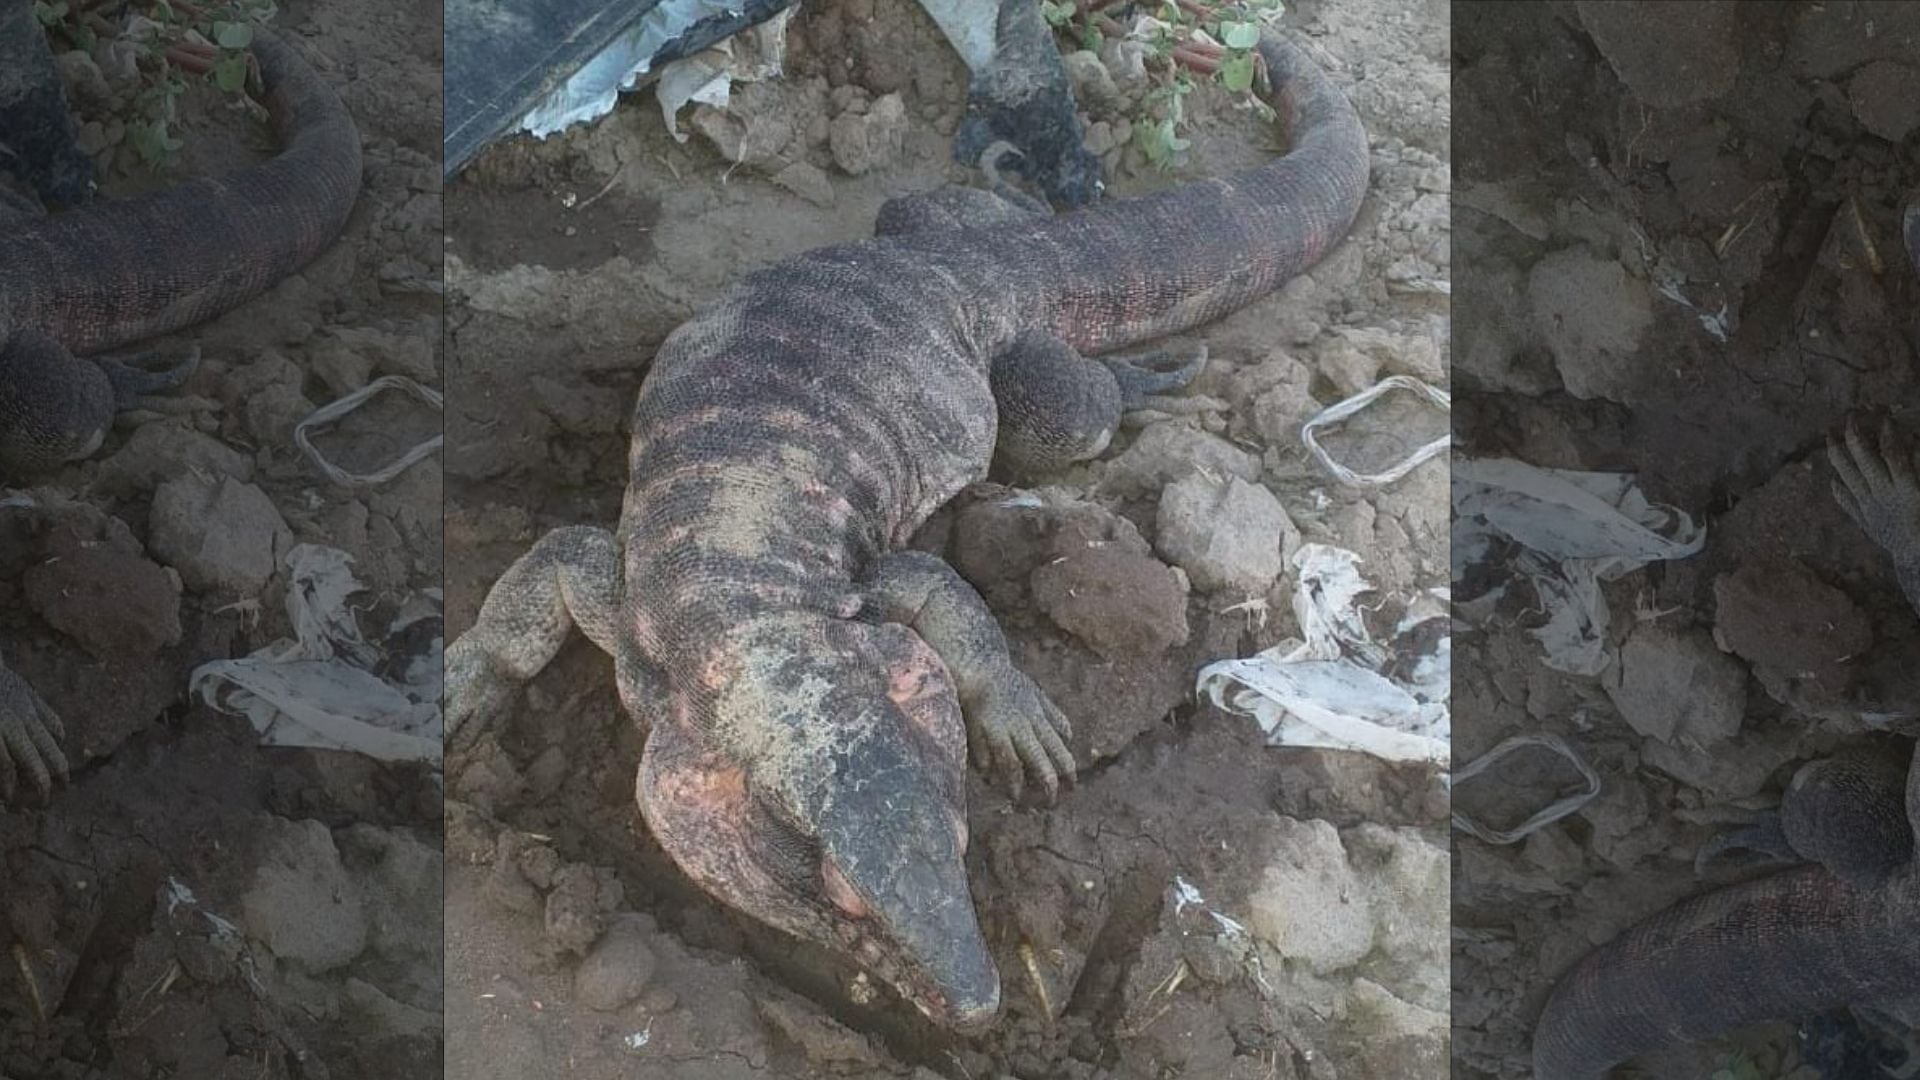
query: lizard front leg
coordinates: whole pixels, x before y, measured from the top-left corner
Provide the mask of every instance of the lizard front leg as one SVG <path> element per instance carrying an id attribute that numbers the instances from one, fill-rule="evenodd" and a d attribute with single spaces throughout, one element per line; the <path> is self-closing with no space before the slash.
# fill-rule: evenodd
<path id="1" fill-rule="evenodd" d="M 445 655 L 445 732 L 449 743 L 459 736 L 470 742 L 505 713 L 519 687 L 539 673 L 563 647 L 575 626 L 618 662 L 623 654 L 617 630 L 622 578 L 619 542 L 606 529 L 578 526 L 551 530 L 503 573 L 490 590 L 474 625 L 447 648 Z M 623 697 L 628 693 L 626 665 L 620 665 Z"/>
<path id="2" fill-rule="evenodd" d="M 1899 585 L 1915 612 L 1920 615 L 1920 474 L 1916 470 L 1913 447 L 1897 432 L 1890 420 L 1883 423 L 1877 445 L 1861 432 L 1856 419 L 1849 419 L 1843 440 L 1829 440 L 1828 457 L 1839 481 L 1834 488 L 1834 497 L 1842 508 L 1874 541 L 1891 555 Z"/>
<path id="3" fill-rule="evenodd" d="M 863 584 L 886 618 L 914 630 L 946 665 L 958 691 L 976 768 L 999 770 L 1018 799 L 1028 772 L 1046 790 L 1049 802 L 1057 796 L 1060 779 L 1072 780 L 1077 766 L 1064 741 L 1071 729 L 1065 716 L 1026 675 L 1012 665 L 1002 632 L 979 594 L 945 562 L 924 552 L 902 551 L 877 559 Z"/>
<path id="4" fill-rule="evenodd" d="M 50 793 L 54 778 L 64 781 L 68 778 L 68 762 L 60 746 L 64 731 L 59 718 L 26 681 L 0 662 L 0 802 L 11 801 L 15 795 L 19 774 L 24 772 L 29 782 L 44 796 Z"/>

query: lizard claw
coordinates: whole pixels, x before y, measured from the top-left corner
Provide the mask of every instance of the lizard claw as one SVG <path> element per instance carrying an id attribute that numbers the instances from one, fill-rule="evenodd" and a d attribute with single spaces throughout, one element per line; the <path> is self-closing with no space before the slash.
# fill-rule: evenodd
<path id="1" fill-rule="evenodd" d="M 23 772 L 43 797 L 50 794 L 55 779 L 65 782 L 69 776 L 69 764 L 59 742 L 64 738 L 64 729 L 58 717 L 24 679 L 0 663 L 0 802 L 11 802 L 16 792 L 19 774 Z"/>
<path id="2" fill-rule="evenodd" d="M 1848 419 L 1843 439 L 1828 439 L 1827 456 L 1839 482 L 1833 488 L 1836 502 L 1875 542 L 1897 556 L 1910 553 L 1920 546 L 1920 476 L 1916 472 L 1913 452 L 1888 419 L 1882 423 L 1877 441 L 1864 434 L 1856 418 Z"/>
<path id="3" fill-rule="evenodd" d="M 463 748 L 472 744 L 509 710 L 517 685 L 500 674 L 489 661 L 486 651 L 470 634 L 457 639 L 445 650 L 443 696 L 444 738 L 449 748 Z"/>
<path id="4" fill-rule="evenodd" d="M 1065 740 L 1072 730 L 1066 717 L 1025 674 L 1010 670 L 1009 675 L 984 691 L 967 712 L 968 730 L 976 765 L 984 770 L 996 770 L 1005 776 L 1014 800 L 1021 798 L 1028 773 L 1044 789 L 1048 805 L 1056 801 L 1061 780 L 1071 783 L 1077 767 Z"/>

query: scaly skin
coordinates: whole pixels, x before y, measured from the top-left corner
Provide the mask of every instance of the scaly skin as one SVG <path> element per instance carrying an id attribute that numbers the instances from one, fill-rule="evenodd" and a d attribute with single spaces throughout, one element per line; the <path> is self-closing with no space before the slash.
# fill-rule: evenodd
<path id="1" fill-rule="evenodd" d="M 649 726 L 637 796 L 654 837 L 692 879 L 726 903 L 781 929 L 845 950 L 938 1022 L 965 1030 L 992 1022 L 1000 1005 L 997 974 L 972 912 L 965 873 L 965 756 L 1000 771 L 1017 793 L 1027 775 L 1051 796 L 1074 769 L 1064 717 L 1009 660 L 1003 637 L 978 595 L 939 559 L 898 550 L 933 511 L 987 472 L 996 450 L 1033 472 L 1098 454 L 1117 427 L 1123 398 L 1164 378 L 1084 357 L 1207 323 L 1265 294 L 1318 260 L 1347 230 L 1366 191 L 1368 143 L 1350 104 L 1293 46 L 1262 42 L 1278 112 L 1293 121 L 1294 151 L 1250 173 L 1041 220 L 936 195 L 891 207 L 880 238 L 815 251 L 750 275 L 663 342 L 639 395 L 620 534 L 577 528 L 550 533 L 494 586 L 473 629 L 448 648 L 448 734 L 467 739 L 509 707 L 515 687 L 545 666 L 577 624 L 613 656 L 624 707 Z"/>
<path id="2" fill-rule="evenodd" d="M 0 473 L 40 470 L 87 455 L 97 448 L 124 394 L 116 394 L 112 369 L 77 358 L 187 327 L 230 310 L 300 269 L 329 245 L 346 221 L 362 181 L 359 133 L 339 98 L 296 52 L 266 31 L 256 31 L 251 49 L 260 66 L 265 100 L 283 150 L 267 162 L 228 175 L 195 178 L 163 191 L 124 200 L 103 201 L 0 229 Z"/>
<path id="3" fill-rule="evenodd" d="M 1658 1048 L 1705 1039 L 1754 1022 L 1798 1020 L 1830 1008 L 1915 998 L 1920 992 L 1920 756 L 1917 746 L 1902 798 L 1899 778 L 1871 765 L 1847 761 L 1814 762 L 1797 774 L 1781 810 L 1782 837 L 1809 865 L 1692 898 L 1621 934 L 1580 961 L 1557 985 L 1535 1029 L 1534 1063 L 1537 1080 L 1575 1080 L 1600 1076 L 1620 1062 Z M 1827 453 L 1838 478 L 1833 495 L 1855 522 L 1891 555 L 1904 594 L 1920 614 L 1920 490 L 1912 450 L 1889 422 L 1870 440 L 1852 419 Z"/>
<path id="4" fill-rule="evenodd" d="M 196 324 L 238 306 L 304 266 L 329 245 L 346 221 L 362 180 L 360 135 L 338 97 L 297 53 L 266 31 L 256 29 L 252 45 L 281 152 L 268 162 L 225 176 L 196 178 L 167 190 L 121 201 L 93 201 L 78 209 L 43 217 L 0 216 L 0 476 L 41 469 L 91 454 L 102 440 L 117 408 L 178 375 L 149 375 L 110 361 L 77 358 Z M 18 773 L 44 796 L 67 771 L 59 720 L 19 677 L 0 664 L 0 799 L 11 798 Z M 7 21 L 32 5 L 9 2 L 1 19 L 0 62 L 26 64 L 47 50 L 36 25 L 24 29 Z"/>

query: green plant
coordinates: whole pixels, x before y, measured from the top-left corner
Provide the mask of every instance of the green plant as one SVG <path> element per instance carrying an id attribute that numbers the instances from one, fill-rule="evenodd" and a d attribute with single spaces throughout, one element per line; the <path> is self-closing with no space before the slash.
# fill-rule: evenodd
<path id="1" fill-rule="evenodd" d="M 1710 1080 L 1767 1080 L 1767 1076 L 1756 1061 L 1743 1054 L 1733 1054 L 1712 1075 Z"/>
<path id="2" fill-rule="evenodd" d="M 126 6 L 117 20 L 110 20 L 98 10 L 107 6 L 98 0 L 34 0 L 35 15 L 58 48 L 93 50 L 101 40 L 124 39 L 134 43 L 140 83 L 132 98 L 133 114 L 126 117 L 131 144 L 142 162 L 154 170 L 172 167 L 184 143 L 172 133 L 178 119 L 177 103 L 194 82 L 207 83 L 229 96 L 243 93 L 255 68 L 249 51 L 255 25 L 267 22 L 275 13 L 274 0 L 140 0 Z"/>
<path id="3" fill-rule="evenodd" d="M 1212 81 L 1231 93 L 1250 95 L 1260 67 L 1256 47 L 1262 23 L 1275 17 L 1283 8 L 1282 0 L 1159 0 L 1157 6 L 1141 5 L 1158 22 L 1144 39 L 1159 83 L 1146 102 L 1146 114 L 1135 119 L 1133 141 L 1156 167 L 1167 169 L 1191 143 L 1180 135 L 1185 125 L 1184 98 L 1195 88 L 1196 78 Z M 1109 36 L 1127 36 L 1128 30 L 1109 13 L 1118 0 L 1040 0 L 1042 15 L 1051 26 L 1083 48 L 1099 51 Z"/>

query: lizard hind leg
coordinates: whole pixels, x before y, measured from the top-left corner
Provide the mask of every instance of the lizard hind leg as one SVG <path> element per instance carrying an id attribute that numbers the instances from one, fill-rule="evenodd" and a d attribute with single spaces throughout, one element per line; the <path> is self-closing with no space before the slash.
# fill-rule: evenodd
<path id="1" fill-rule="evenodd" d="M 1036 220 L 1051 213 L 1043 204 L 1036 206 L 1033 200 L 1010 190 L 988 190 L 960 185 L 948 185 L 897 196 L 883 204 L 876 218 L 875 233 L 878 237 L 969 228 L 984 228 L 1016 221 Z"/>
<path id="2" fill-rule="evenodd" d="M 619 662 L 622 658 L 617 631 L 623 578 L 618 540 L 605 529 L 580 526 L 556 529 L 546 534 L 500 576 L 489 592 L 474 625 L 446 648 L 444 703 L 446 737 L 449 743 L 468 744 L 509 710 L 517 689 L 544 669 L 565 644 L 575 627 Z M 623 697 L 627 695 L 628 664 L 619 663 Z"/>
<path id="3" fill-rule="evenodd" d="M 33 329 L 17 329 L 0 341 L 0 472 L 37 472 L 88 456 L 99 448 L 115 414 L 116 398 L 110 379 L 99 366 L 73 357 L 61 344 Z"/>
<path id="4" fill-rule="evenodd" d="M 1847 755 L 1812 762 L 1798 770 L 1790 783 L 1780 810 L 1780 825 L 1788 844 L 1803 858 L 1820 863 L 1842 879 L 1870 889 L 1914 859 L 1915 836 L 1907 805 L 1911 792 L 1905 765 L 1881 756 Z"/>
<path id="5" fill-rule="evenodd" d="M 1042 332 L 1027 332 L 991 363 L 990 384 L 1000 420 L 995 454 L 1001 465 L 1021 476 L 1044 475 L 1103 453 L 1117 430 L 1126 395 L 1111 366 L 1085 358 L 1067 344 Z"/>
<path id="6" fill-rule="evenodd" d="M 1122 394 L 1122 409 L 1129 410 L 1150 406 L 1153 396 L 1185 388 L 1201 373 L 1208 359 L 1208 352 L 1204 344 L 1190 357 L 1183 360 L 1170 350 L 1157 350 L 1139 354 L 1107 356 L 1098 359 L 1116 378 Z"/>
<path id="7" fill-rule="evenodd" d="M 124 410 L 138 407 L 147 395 L 160 393 L 178 388 L 197 370 L 201 357 L 200 349 L 196 346 L 185 358 L 168 367 L 156 368 L 147 365 L 154 353 L 144 353 L 123 359 L 96 356 L 92 361 L 101 368 L 113 390 L 117 409 Z"/>

